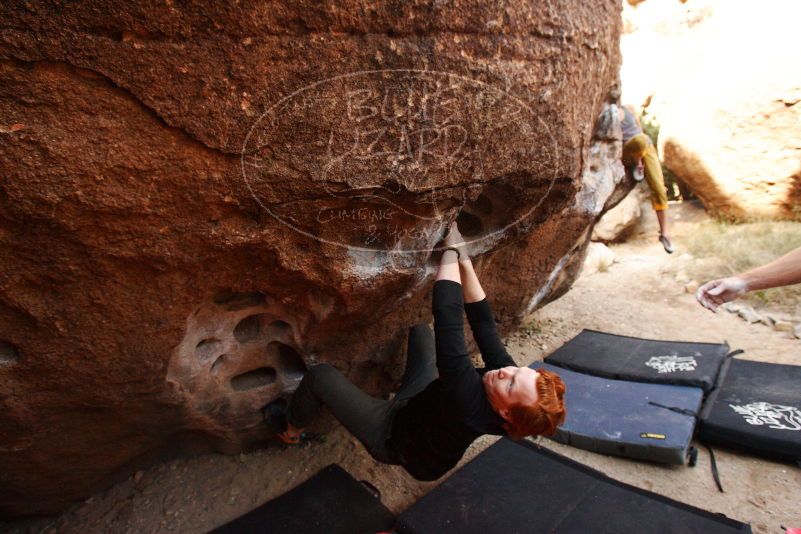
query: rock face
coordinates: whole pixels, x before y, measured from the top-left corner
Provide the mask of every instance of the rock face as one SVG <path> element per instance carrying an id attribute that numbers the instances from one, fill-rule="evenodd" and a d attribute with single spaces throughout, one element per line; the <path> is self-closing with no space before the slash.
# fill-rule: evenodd
<path id="1" fill-rule="evenodd" d="M 635 187 L 624 199 L 613 208 L 606 212 L 594 227 L 591 240 L 606 243 L 624 240 L 630 233 L 636 225 L 642 214 L 642 205 L 647 196 L 642 187 Z"/>
<path id="2" fill-rule="evenodd" d="M 597 272 L 606 272 L 615 262 L 616 256 L 612 250 L 603 243 L 595 242 L 591 242 L 588 247 L 585 261 L 582 270 L 582 275 L 586 275 L 593 274 Z"/>
<path id="3" fill-rule="evenodd" d="M 789 0 L 758 4 L 717 0 L 702 0 L 688 3 L 646 1 L 626 11 L 632 32 L 623 37 L 622 46 L 626 66 L 622 74 L 625 97 L 638 104 L 651 95 L 649 110 L 660 122 L 659 150 L 665 165 L 701 199 L 709 212 L 725 218 L 742 220 L 754 218 L 801 219 L 801 72 L 801 59 L 793 40 L 801 10 L 801 3 Z"/>
<path id="4" fill-rule="evenodd" d="M 619 69 L 620 6 L 615 0 L 563 0 L 546 4 L 515 1 L 482 5 L 440 2 L 303 4 L 259 2 L 236 6 L 172 4 L 121 7 L 115 3 L 4 3 L 0 8 L 0 155 L 5 165 L 0 194 L 0 515 L 52 513 L 160 454 L 210 449 L 232 453 L 270 439 L 260 408 L 292 392 L 308 364 L 331 362 L 369 392 L 387 392 L 399 378 L 406 327 L 430 317 L 430 294 L 438 253 L 431 251 L 447 224 L 457 217 L 504 332 L 514 327 L 525 313 L 565 292 L 581 267 L 590 228 L 603 210 L 626 194 L 619 163 L 620 142 L 592 140 L 593 125 Z"/>

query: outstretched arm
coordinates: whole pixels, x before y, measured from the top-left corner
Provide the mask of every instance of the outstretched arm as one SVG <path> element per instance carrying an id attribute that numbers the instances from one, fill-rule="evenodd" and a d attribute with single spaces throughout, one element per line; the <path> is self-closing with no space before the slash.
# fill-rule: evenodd
<path id="1" fill-rule="evenodd" d="M 447 250 L 443 251 L 437 273 L 436 280 L 448 280 L 461 283 L 460 272 L 457 261 L 460 254 L 463 254 L 464 246 L 458 246 L 462 241 L 460 233 L 457 238 L 454 234 L 454 229 L 458 235 L 458 231 L 455 221 L 453 222 L 448 235 L 445 239 L 443 244 L 447 247 L 451 247 L 459 249 L 459 254 L 453 250 Z"/>
<path id="2" fill-rule="evenodd" d="M 465 311 L 475 339 L 487 368 L 492 369 L 515 364 L 501 342 L 486 294 L 481 285 L 468 254 L 466 244 L 459 247 L 461 255 L 459 263 Z M 451 226 L 451 232 L 448 237 L 456 243 L 465 243 L 455 223 Z"/>
<path id="3" fill-rule="evenodd" d="M 466 304 L 478 302 L 485 299 L 486 295 L 480 283 L 473 267 L 472 262 L 469 257 L 459 261 L 459 265 L 463 288 L 464 301 Z"/>
<path id="4" fill-rule="evenodd" d="M 446 250 L 442 253 L 433 290 L 432 301 L 432 310 L 434 318 L 434 326 L 436 353 L 436 363 L 440 376 L 446 384 L 451 384 L 464 370 L 472 369 L 466 347 L 463 325 L 463 302 L 460 272 L 457 253 L 453 250 Z M 458 242 L 454 241 L 453 235 L 449 234 L 442 245 L 457 248 Z"/>
<path id="5" fill-rule="evenodd" d="M 484 294 L 470 260 L 464 262 L 460 262 L 464 283 L 465 295 L 468 295 L 467 288 L 469 282 L 480 291 L 481 298 L 475 300 L 479 292 L 471 293 L 473 301 L 466 301 L 464 306 L 466 315 L 486 368 L 490 370 L 502 367 L 517 365 L 506 350 L 499 336 L 495 320 L 489 303 Z"/>
<path id="6" fill-rule="evenodd" d="M 746 292 L 801 283 L 801 247 L 800 247 L 767 264 L 731 277 L 713 280 L 701 286 L 696 293 L 696 297 L 700 304 L 713 311 L 721 304 L 734 300 Z"/>
<path id="7" fill-rule="evenodd" d="M 464 301 L 466 303 L 471 303 L 479 301 L 485 298 L 485 294 L 479 282 L 471 262 L 468 249 L 464 239 L 459 230 L 455 220 L 449 227 L 448 234 L 443 242 L 444 246 L 459 249 L 458 269 L 461 279 Z M 455 263 L 456 254 L 451 251 L 451 257 Z"/>
<path id="8" fill-rule="evenodd" d="M 465 417 L 469 419 L 473 414 L 480 413 L 486 404 L 483 384 L 470 359 L 465 339 L 464 328 L 464 315 L 468 308 L 477 304 L 465 304 L 463 293 L 464 289 L 460 282 L 460 268 L 455 251 L 444 252 L 433 291 L 432 300 L 436 354 L 436 363 L 439 374 L 440 387 L 446 392 L 455 417 Z M 452 231 L 446 239 L 444 245 L 459 250 L 459 259 L 468 261 L 466 247 L 454 222 Z"/>

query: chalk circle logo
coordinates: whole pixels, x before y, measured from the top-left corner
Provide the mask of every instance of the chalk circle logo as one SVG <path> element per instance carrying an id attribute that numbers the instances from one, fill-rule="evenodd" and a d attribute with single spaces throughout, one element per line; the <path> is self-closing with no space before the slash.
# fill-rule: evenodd
<path id="1" fill-rule="evenodd" d="M 354 72 L 318 81 L 297 90 L 270 106 L 254 123 L 246 136 L 241 153 L 241 168 L 245 184 L 255 200 L 268 214 L 297 233 L 329 244 L 363 252 L 430 253 L 444 229 L 443 214 L 461 206 L 465 209 L 463 234 L 468 244 L 499 239 L 506 230 L 531 216 L 547 198 L 557 178 L 557 143 L 547 124 L 525 101 L 489 84 L 452 73 L 421 70 L 378 70 Z M 481 192 L 491 182 L 507 189 L 495 198 Z M 520 205 L 509 205 L 509 198 L 521 198 Z"/>

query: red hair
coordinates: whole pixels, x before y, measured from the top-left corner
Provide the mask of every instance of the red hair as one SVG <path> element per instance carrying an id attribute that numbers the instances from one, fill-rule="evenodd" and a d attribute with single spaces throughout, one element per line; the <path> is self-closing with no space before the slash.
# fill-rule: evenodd
<path id="1" fill-rule="evenodd" d="M 517 440 L 530 435 L 551 435 L 556 432 L 556 427 L 563 423 L 566 415 L 564 404 L 565 384 L 557 374 L 546 370 L 538 369 L 538 375 L 535 386 L 538 394 L 538 401 L 532 405 L 516 405 L 511 407 L 509 411 L 509 420 L 503 425 L 508 437 Z"/>

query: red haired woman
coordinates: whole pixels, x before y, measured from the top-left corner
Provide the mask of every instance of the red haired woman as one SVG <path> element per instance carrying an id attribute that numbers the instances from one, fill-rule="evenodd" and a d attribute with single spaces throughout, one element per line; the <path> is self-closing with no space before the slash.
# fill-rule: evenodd
<path id="1" fill-rule="evenodd" d="M 374 459 L 384 463 L 400 465 L 418 480 L 436 480 L 457 464 L 470 444 L 482 434 L 505 435 L 515 439 L 537 434 L 552 434 L 565 418 L 564 398 L 565 386 L 557 374 L 542 370 L 517 367 L 501 343 L 490 308 L 467 253 L 466 246 L 454 222 L 446 240 L 433 291 L 434 336 L 427 325 L 417 325 L 410 330 L 406 367 L 399 392 L 390 400 L 376 399 L 362 392 L 333 367 L 327 364 L 317 365 L 308 371 L 291 400 L 286 415 L 286 429 L 279 435 L 286 443 L 297 443 L 303 430 L 314 418 L 323 404 L 365 447 Z M 486 367 L 478 370 L 471 364 L 464 337 L 463 320 L 465 313 Z"/>

